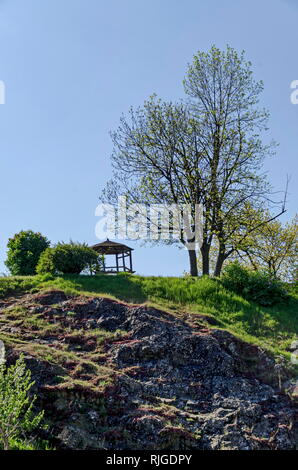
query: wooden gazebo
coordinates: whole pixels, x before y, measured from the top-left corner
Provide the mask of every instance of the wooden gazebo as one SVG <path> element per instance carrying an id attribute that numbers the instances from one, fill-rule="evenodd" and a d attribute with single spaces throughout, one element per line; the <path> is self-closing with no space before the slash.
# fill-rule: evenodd
<path id="1" fill-rule="evenodd" d="M 133 249 L 123 244 L 111 241 L 108 239 L 105 241 L 90 247 L 98 253 L 104 256 L 104 261 L 103 265 L 102 272 L 109 274 L 119 272 L 126 272 L 133 273 L 132 262 L 132 253 Z M 106 255 L 115 255 L 116 266 L 106 266 Z M 129 266 L 126 266 L 126 262 L 127 258 Z"/>

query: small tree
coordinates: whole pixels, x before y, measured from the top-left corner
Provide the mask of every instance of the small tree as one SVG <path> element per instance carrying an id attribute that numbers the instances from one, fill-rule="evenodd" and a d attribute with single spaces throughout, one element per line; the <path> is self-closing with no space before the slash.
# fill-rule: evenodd
<path id="1" fill-rule="evenodd" d="M 239 256 L 247 260 L 255 270 L 264 269 L 273 277 L 288 280 L 293 277 L 298 258 L 298 215 L 292 221 L 283 225 L 280 221 L 274 220 L 268 223 L 263 222 L 268 218 L 268 214 L 262 213 L 260 220 L 261 222 L 259 228 L 252 233 L 238 249 Z"/>
<path id="2" fill-rule="evenodd" d="M 29 396 L 30 390 L 34 383 L 31 379 L 31 372 L 26 367 L 23 356 L 21 356 L 14 365 L 7 368 L 4 362 L 0 363 L 0 440 L 4 450 L 9 450 L 11 446 L 11 442 L 36 428 L 40 423 L 43 417 L 43 412 L 34 413 L 33 408 L 36 396 Z"/>
<path id="3" fill-rule="evenodd" d="M 36 233 L 31 230 L 27 231 L 22 231 L 19 233 L 14 235 L 14 237 L 9 239 L 7 247 L 8 248 L 6 264 L 12 275 L 36 275 L 36 267 L 41 254 L 50 244 L 49 240 L 40 233 Z"/>

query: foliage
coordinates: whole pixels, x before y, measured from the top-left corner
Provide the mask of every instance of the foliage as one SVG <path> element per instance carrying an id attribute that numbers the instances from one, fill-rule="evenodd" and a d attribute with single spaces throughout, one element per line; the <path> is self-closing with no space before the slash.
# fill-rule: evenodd
<path id="1" fill-rule="evenodd" d="M 287 297 L 287 293 L 281 282 L 280 282 L 266 271 L 254 271 L 243 266 L 241 266 L 237 261 L 230 264 L 225 268 L 222 278 L 222 283 L 227 289 L 231 290 L 247 299 L 254 301 L 264 306 L 273 305 L 279 302 L 284 301 Z"/>
<path id="2" fill-rule="evenodd" d="M 239 254 L 245 257 L 255 270 L 262 269 L 266 270 L 271 276 L 282 278 L 288 280 L 294 277 L 295 266 L 298 262 L 298 216 L 283 226 L 280 221 L 274 220 L 268 223 L 263 223 L 268 217 L 266 213 L 260 213 L 260 226 L 257 230 L 253 231 L 243 244 L 239 246 Z"/>
<path id="3" fill-rule="evenodd" d="M 298 286 L 298 263 L 295 263 L 297 264 L 293 266 L 291 281 Z"/>
<path id="4" fill-rule="evenodd" d="M 4 364 L 0 365 L 0 439 L 4 450 L 8 450 L 15 441 L 37 427 L 40 423 L 43 417 L 43 412 L 35 413 L 33 409 L 36 398 L 36 396 L 30 397 L 29 393 L 34 383 L 31 380 L 31 372 L 26 367 L 23 356 L 21 356 L 14 365 L 7 368 Z"/>
<path id="5" fill-rule="evenodd" d="M 50 444 L 48 441 L 42 440 L 37 439 L 32 442 L 27 442 L 23 440 L 17 439 L 12 439 L 10 443 L 10 450 L 22 450 L 20 451 L 27 450 L 40 450 L 44 451 L 49 450 L 55 450 Z"/>
<path id="6" fill-rule="evenodd" d="M 22 231 L 14 236 L 15 237 L 9 239 L 8 244 L 7 260 L 5 262 L 12 275 L 32 275 L 36 274 L 36 267 L 41 254 L 50 244 L 49 240 L 40 233 L 35 233 L 30 230 L 26 231 Z"/>
<path id="7" fill-rule="evenodd" d="M 100 268 L 100 260 L 97 253 L 86 245 L 70 242 L 69 244 L 63 243 L 58 243 L 55 247 L 46 249 L 42 254 L 38 263 L 37 270 L 39 274 L 47 273 L 56 274 L 60 273 L 69 274 L 79 274 L 88 268 L 91 274 L 98 271 Z"/>
<path id="8" fill-rule="evenodd" d="M 223 261 L 225 266 L 238 260 L 241 265 L 252 268 L 256 271 L 260 270 L 265 271 L 273 277 L 286 281 L 294 282 L 297 277 L 298 251 L 298 231 L 297 216 L 290 222 L 283 224 L 277 220 L 270 220 L 271 217 L 268 211 L 252 209 L 248 204 L 239 217 L 238 223 L 238 227 L 231 236 L 226 246 L 235 246 L 235 251 Z M 219 242 L 216 237 L 212 243 L 209 254 L 210 268 L 214 271 L 216 266 L 219 247 Z M 198 262 L 199 271 L 202 269 L 202 264 L 200 259 Z M 243 237 L 243 232 L 247 234 Z M 260 226 L 255 228 L 256 224 Z"/>

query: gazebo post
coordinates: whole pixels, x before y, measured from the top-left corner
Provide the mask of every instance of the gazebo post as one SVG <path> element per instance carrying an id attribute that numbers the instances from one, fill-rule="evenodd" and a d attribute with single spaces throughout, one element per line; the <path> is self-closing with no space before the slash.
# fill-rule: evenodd
<path id="1" fill-rule="evenodd" d="M 129 251 L 129 256 L 130 266 L 130 270 L 132 273 L 132 258 L 131 251 Z"/>
<path id="2" fill-rule="evenodd" d="M 123 271 L 125 272 L 126 271 L 125 262 L 124 252 L 122 252 L 122 256 L 123 266 Z"/>
<path id="3" fill-rule="evenodd" d="M 116 266 L 117 272 L 119 272 L 119 268 L 118 257 L 118 253 L 116 253 L 115 257 L 116 255 Z"/>

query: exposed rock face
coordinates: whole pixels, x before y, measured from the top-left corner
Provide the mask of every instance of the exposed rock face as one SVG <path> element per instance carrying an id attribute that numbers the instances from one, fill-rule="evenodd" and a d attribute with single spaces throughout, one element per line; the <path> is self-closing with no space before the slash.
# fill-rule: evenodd
<path id="1" fill-rule="evenodd" d="M 71 390 L 59 388 L 55 377 L 61 373 L 58 368 L 30 356 L 27 361 L 35 377 L 43 405 L 53 424 L 49 429 L 58 447 L 76 449 L 206 449 L 295 449 L 297 444 L 297 408 L 293 399 L 280 391 L 280 384 L 287 378 L 275 363 L 274 359 L 255 346 L 244 343 L 225 331 L 207 327 L 202 323 L 193 324 L 188 317 L 184 320 L 147 306 L 130 306 L 102 298 L 66 298 L 64 294 L 55 292 L 46 296 L 34 296 L 35 311 L 49 319 L 59 321 L 65 330 L 65 335 L 53 336 L 42 340 L 59 349 L 59 345 L 68 341 L 72 351 L 81 357 L 85 354 L 94 361 L 112 371 L 112 382 L 96 393 L 96 385 L 89 389 L 78 384 Z M 76 349 L 75 341 L 67 336 L 69 330 L 89 333 L 98 328 L 112 332 L 119 330 L 126 332 L 117 340 L 106 341 L 103 354 L 96 356 L 96 342 L 81 336 L 80 348 Z M 92 378 L 92 372 L 83 369 L 82 377 Z M 23 303 L 29 303 L 28 297 Z"/>

